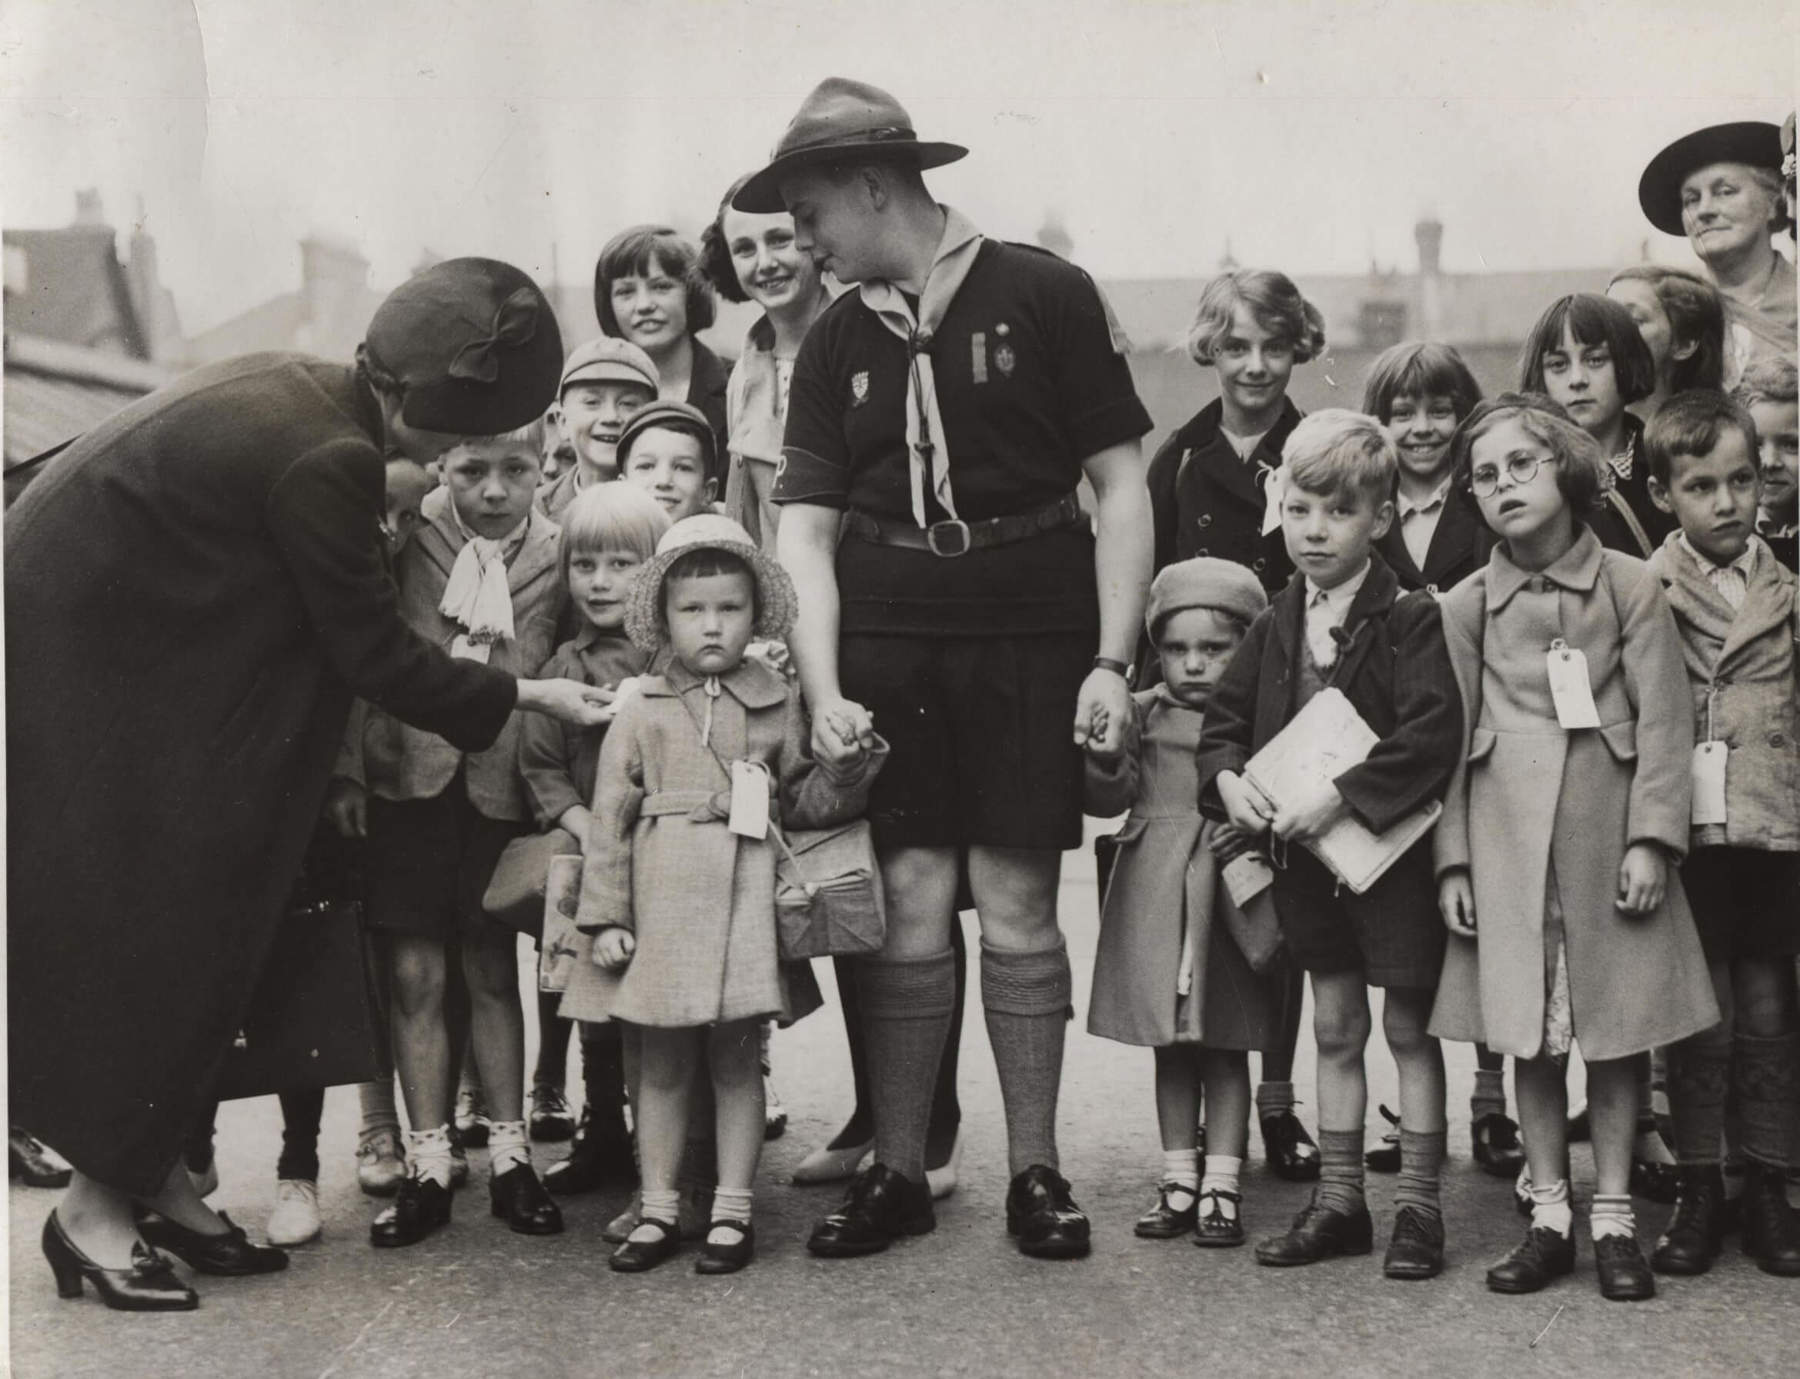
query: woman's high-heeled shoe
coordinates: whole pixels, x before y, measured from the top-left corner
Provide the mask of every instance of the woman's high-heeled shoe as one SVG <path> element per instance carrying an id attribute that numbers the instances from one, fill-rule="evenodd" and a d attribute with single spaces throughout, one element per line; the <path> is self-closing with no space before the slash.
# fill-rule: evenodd
<path id="1" fill-rule="evenodd" d="M 792 1181 L 798 1185 L 815 1185 L 846 1181 L 854 1177 L 863 1160 L 873 1152 L 874 1140 L 872 1136 L 867 1140 L 837 1148 L 823 1146 L 809 1154 L 794 1170 Z"/>
<path id="2" fill-rule="evenodd" d="M 177 1279 L 170 1265 L 140 1240 L 133 1245 L 130 1267 L 122 1269 L 106 1269 L 93 1262 L 69 1240 L 54 1211 L 47 1217 L 42 1234 L 42 1250 L 55 1278 L 60 1298 L 77 1298 L 82 1296 L 84 1279 L 93 1283 L 102 1301 L 111 1309 L 130 1311 L 194 1310 L 199 1304 L 198 1294 Z"/>
<path id="3" fill-rule="evenodd" d="M 933 1200 L 942 1200 L 956 1191 L 959 1181 L 959 1173 L 964 1145 L 963 1130 L 959 1124 L 948 1156 L 943 1163 L 934 1167 L 928 1163 L 926 1171 L 927 1184 Z"/>

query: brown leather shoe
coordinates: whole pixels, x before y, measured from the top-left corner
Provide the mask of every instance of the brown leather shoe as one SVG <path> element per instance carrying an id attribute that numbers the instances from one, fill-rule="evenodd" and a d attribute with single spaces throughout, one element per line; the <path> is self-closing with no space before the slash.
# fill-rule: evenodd
<path id="1" fill-rule="evenodd" d="M 819 1222 L 808 1241 L 808 1251 L 825 1258 L 853 1257 L 883 1251 L 897 1238 L 924 1234 L 934 1229 L 936 1224 L 928 1183 L 910 1180 L 877 1162 L 856 1175 L 840 1208 Z"/>
<path id="2" fill-rule="evenodd" d="M 1707 1273 L 1720 1252 L 1723 1234 L 1724 1183 L 1719 1165 L 1682 1165 L 1677 1200 L 1669 1222 L 1652 1251 L 1651 1262 L 1654 1273 L 1691 1276 Z"/>
<path id="3" fill-rule="evenodd" d="M 1341 1255 L 1365 1255 L 1372 1251 L 1372 1221 L 1365 1205 L 1348 1212 L 1320 1205 L 1316 1198 L 1298 1213 L 1286 1234 L 1265 1239 L 1257 1245 L 1255 1253 L 1258 1264 L 1273 1267 L 1290 1267 L 1310 1264 Z"/>
<path id="4" fill-rule="evenodd" d="M 1038 1259 L 1071 1259 L 1086 1256 L 1091 1248 L 1090 1221 L 1073 1200 L 1068 1182 L 1055 1170 L 1044 1164 L 1033 1164 L 1012 1179 L 1006 1201 L 1007 1232 L 1016 1237 L 1019 1252 Z"/>
<path id="5" fill-rule="evenodd" d="M 1488 1270 L 1485 1281 L 1490 1291 L 1509 1294 L 1526 1294 L 1542 1290 L 1552 1279 L 1573 1272 L 1575 1258 L 1574 1239 L 1547 1227 L 1531 1227 L 1522 1243 L 1503 1260 Z"/>

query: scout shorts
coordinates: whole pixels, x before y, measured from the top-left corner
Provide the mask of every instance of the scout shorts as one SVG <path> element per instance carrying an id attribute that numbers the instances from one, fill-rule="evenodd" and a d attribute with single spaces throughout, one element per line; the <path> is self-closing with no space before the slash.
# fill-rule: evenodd
<path id="1" fill-rule="evenodd" d="M 481 901 L 503 850 L 511 840 L 529 830 L 525 824 L 487 818 L 475 810 L 460 771 L 441 794 L 424 800 L 390 801 L 371 795 L 368 802 L 367 921 L 372 929 L 421 937 L 447 943 L 469 937 L 512 935 L 513 931 L 485 914 Z"/>
<path id="2" fill-rule="evenodd" d="M 1779 958 L 1800 954 L 1800 854 L 1715 845 L 1694 850 L 1682 865 L 1681 879 L 1707 961 L 1714 963 L 1735 958 Z"/>
<path id="3" fill-rule="evenodd" d="M 878 847 L 981 846 L 1065 850 L 1081 844 L 1082 755 L 1071 738 L 1078 691 L 1092 664 L 1094 641 L 1091 632 L 1013 637 L 938 637 L 850 634 L 841 639 L 839 669 L 843 693 L 873 713 L 875 730 L 890 742 L 893 753 L 871 789 L 869 816 Z"/>

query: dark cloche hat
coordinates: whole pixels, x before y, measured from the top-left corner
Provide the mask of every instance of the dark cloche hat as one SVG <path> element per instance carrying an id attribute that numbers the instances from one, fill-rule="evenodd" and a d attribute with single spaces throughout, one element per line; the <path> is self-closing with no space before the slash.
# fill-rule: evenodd
<path id="1" fill-rule="evenodd" d="M 1674 141 L 1652 158 L 1642 174 L 1638 191 L 1640 206 L 1653 227 L 1673 236 L 1685 235 L 1681 212 L 1681 189 L 1683 181 L 1696 170 L 1718 163 L 1736 163 L 1779 171 L 1782 165 L 1781 131 L 1778 125 L 1757 120 L 1722 124 L 1700 129 Z"/>
<path id="2" fill-rule="evenodd" d="M 926 170 L 965 158 L 969 150 L 953 143 L 919 141 L 908 114 L 894 97 L 876 87 L 850 79 L 834 77 L 821 82 L 806 98 L 773 152 L 769 164 L 746 180 L 731 201 L 734 209 L 755 214 L 785 211 L 779 188 L 780 178 L 798 167 L 814 163 L 856 160 L 905 161 Z"/>
<path id="3" fill-rule="evenodd" d="M 555 398 L 564 360 L 560 333 L 549 301 L 529 276 L 507 263 L 483 258 L 468 257 L 447 260 L 424 270 L 393 291 L 377 310 L 366 332 L 365 349 L 373 369 L 399 382 L 404 388 L 402 419 L 414 428 L 467 435 L 495 435 L 520 428 L 542 415 Z"/>

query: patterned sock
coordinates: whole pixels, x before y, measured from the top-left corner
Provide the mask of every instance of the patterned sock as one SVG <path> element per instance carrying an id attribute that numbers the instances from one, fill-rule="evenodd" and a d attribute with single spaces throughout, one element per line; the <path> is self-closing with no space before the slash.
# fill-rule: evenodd
<path id="1" fill-rule="evenodd" d="M 429 1180 L 446 1189 L 450 1188 L 452 1170 L 450 1128 L 447 1122 L 435 1128 L 421 1131 L 408 1130 L 404 1132 L 406 1155 L 411 1176 L 420 1181 Z"/>
<path id="2" fill-rule="evenodd" d="M 911 1181 L 924 1181 L 924 1149 L 935 1082 L 954 1008 L 954 955 L 948 947 L 939 954 L 912 960 L 867 959 L 858 964 L 857 984 L 875 1120 L 877 1161 Z"/>
<path id="3" fill-rule="evenodd" d="M 491 1121 L 489 1143 L 491 1176 L 497 1177 L 519 1165 L 531 1166 L 531 1155 L 527 1134 L 527 1122 L 523 1119 L 514 1121 Z"/>
<path id="4" fill-rule="evenodd" d="M 1678 1163 L 1698 1165 L 1716 1163 L 1720 1160 L 1727 1090 L 1731 1076 L 1732 1040 L 1721 1024 L 1672 1045 L 1668 1055 L 1668 1087 Z"/>
<path id="5" fill-rule="evenodd" d="M 1394 1195 L 1395 1209 L 1410 1206 L 1432 1215 L 1441 1216 L 1440 1191 L 1440 1174 L 1446 1154 L 1447 1131 L 1421 1132 L 1410 1130 L 1402 1126 L 1399 1131 L 1400 1169 Z"/>
<path id="6" fill-rule="evenodd" d="M 1258 1084 L 1255 1094 L 1255 1103 L 1259 1122 L 1284 1112 L 1291 1112 L 1295 1105 L 1294 1084 L 1290 1081 L 1263 1081 Z"/>
<path id="7" fill-rule="evenodd" d="M 1596 1193 L 1592 1199 L 1590 1210 L 1590 1229 L 1594 1241 L 1612 1237 L 1635 1238 L 1635 1218 L 1629 1194 L 1619 1195 L 1606 1195 Z"/>
<path id="8" fill-rule="evenodd" d="M 1742 1149 L 1745 1156 L 1767 1166 L 1785 1168 L 1791 1161 L 1795 1100 L 1800 1091 L 1800 1033 L 1768 1038 L 1739 1033 L 1735 1036 L 1733 1054 L 1733 1086 L 1741 1120 Z"/>
<path id="9" fill-rule="evenodd" d="M 1364 1182 L 1364 1133 L 1362 1129 L 1339 1131 L 1320 1129 L 1318 1136 L 1321 1166 L 1314 1200 L 1318 1205 L 1349 1213 L 1365 1209 Z"/>
<path id="10" fill-rule="evenodd" d="M 1053 950 L 1024 953 L 995 949 L 983 941 L 980 956 L 981 988 L 988 1033 L 1002 1091 L 1008 1134 L 1009 1172 L 1015 1176 L 1034 1164 L 1059 1167 L 1055 1124 L 1072 982 L 1066 946 L 1060 939 Z"/>
<path id="11" fill-rule="evenodd" d="M 1199 1185 L 1199 1155 L 1196 1149 L 1163 1151 L 1163 1166 L 1161 1182 L 1176 1184 L 1186 1189 L 1190 1195 L 1196 1193 Z"/>
<path id="12" fill-rule="evenodd" d="M 1572 1233 L 1573 1215 L 1567 1179 L 1560 1179 L 1544 1187 L 1533 1184 L 1528 1189 L 1532 1202 L 1531 1224 L 1534 1229 L 1541 1228 L 1552 1230 L 1566 1239 Z"/>
<path id="13" fill-rule="evenodd" d="M 1211 1191 L 1237 1193 L 1240 1189 L 1240 1176 L 1243 1160 L 1241 1156 L 1212 1155 L 1205 1155 L 1205 1171 L 1200 1183 L 1201 1194 Z M 1218 1199 L 1218 1209 L 1227 1220 L 1237 1220 L 1237 1205 L 1228 1199 Z"/>
<path id="14" fill-rule="evenodd" d="M 1505 1114 L 1506 1106 L 1504 1086 L 1504 1074 L 1502 1069 L 1491 1070 L 1477 1067 L 1474 1088 L 1470 1102 L 1471 1121 L 1477 1121 L 1488 1114 Z"/>

